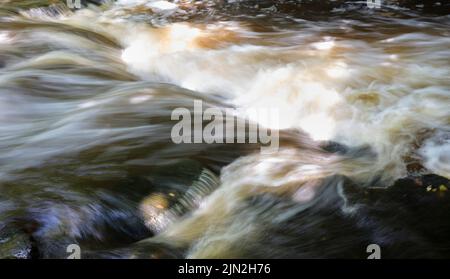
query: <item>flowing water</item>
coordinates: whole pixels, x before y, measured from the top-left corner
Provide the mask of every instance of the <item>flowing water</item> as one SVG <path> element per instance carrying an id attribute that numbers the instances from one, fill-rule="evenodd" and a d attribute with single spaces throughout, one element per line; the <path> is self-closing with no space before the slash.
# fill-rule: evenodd
<path id="1" fill-rule="evenodd" d="M 370 243 L 379 244 L 385 257 L 450 257 L 450 198 L 448 192 L 450 172 L 450 19 L 443 1 L 430 12 L 393 4 L 370 10 L 364 2 L 293 1 L 180 1 L 121 0 L 85 5 L 79 10 L 69 9 L 63 1 L 0 1 L 0 257 L 68 257 L 66 246 L 78 243 L 83 257 L 165 258 L 170 257 L 204 258 L 367 257 L 366 248 Z M 277 108 L 279 113 L 279 129 L 280 147 L 277 152 L 261 153 L 258 144 L 174 144 L 171 139 L 171 112 L 178 107 L 193 109 L 194 100 L 203 100 L 203 107 L 234 108 Z M 253 125 L 270 126 L 268 122 L 252 121 Z"/>

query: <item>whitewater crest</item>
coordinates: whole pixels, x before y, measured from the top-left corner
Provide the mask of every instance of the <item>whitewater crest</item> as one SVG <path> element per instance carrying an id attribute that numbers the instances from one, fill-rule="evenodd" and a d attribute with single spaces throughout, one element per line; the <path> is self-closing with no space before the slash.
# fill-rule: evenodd
<path id="1" fill-rule="evenodd" d="M 248 7 L 241 1 L 167 1 L 122 0 L 76 10 L 49 3 L 46 8 L 0 6 L 0 239 L 14 239 L 2 236 L 15 232 L 26 248 L 41 257 L 65 257 L 66 246 L 79 243 L 83 257 L 179 257 L 198 258 L 231 257 L 355 257 L 362 246 L 374 238 L 399 245 L 395 251 L 423 251 L 436 240 L 425 232 L 426 219 L 411 225 L 406 214 L 415 210 L 395 211 L 406 206 L 402 197 L 417 201 L 417 208 L 425 210 L 431 202 L 446 209 L 448 180 L 450 176 L 450 64 L 449 17 L 411 16 L 411 11 L 384 7 L 386 12 L 333 9 L 328 16 L 305 13 L 302 8 L 286 14 L 283 5 Z M 246 133 L 224 133 L 228 123 L 244 123 Z M 276 117 L 261 117 L 248 111 L 276 110 Z M 181 107 L 185 119 L 200 119 L 177 127 Z M 405 226 L 405 235 L 399 235 L 392 225 L 398 222 Z M 311 249 L 326 242 L 335 249 Z M 260 152 L 265 144 L 277 147 L 271 152 Z M 411 184 L 403 188 L 397 185 L 403 178 Z M 215 121 L 221 123 L 213 133 L 210 124 Z M 422 176 L 436 179 L 430 185 Z M 410 194 L 400 195 L 398 188 Z M 423 234 L 408 233 L 424 230 Z"/>

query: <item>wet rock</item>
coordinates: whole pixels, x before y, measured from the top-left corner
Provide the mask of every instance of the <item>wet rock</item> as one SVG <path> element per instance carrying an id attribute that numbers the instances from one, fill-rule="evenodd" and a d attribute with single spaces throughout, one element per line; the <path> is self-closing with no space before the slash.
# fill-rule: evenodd
<path id="1" fill-rule="evenodd" d="M 434 189 L 435 188 L 440 190 L 445 192 L 444 187 L 445 189 L 450 186 L 450 181 L 444 177 L 437 175 L 433 174 L 429 174 L 420 177 L 420 184 L 426 187 L 430 186 Z"/>
<path id="2" fill-rule="evenodd" d="M 186 252 L 186 248 L 173 241 L 168 242 L 162 239 L 149 238 L 138 242 L 133 244 L 126 247 L 109 250 L 99 251 L 88 251 L 82 254 L 81 258 L 86 259 L 176 259 L 183 258 Z"/>
<path id="3" fill-rule="evenodd" d="M 345 154 L 349 150 L 348 147 L 337 142 L 331 141 L 323 143 L 323 144 L 322 148 L 326 151 L 333 153 Z"/>
<path id="4" fill-rule="evenodd" d="M 7 228 L 0 231 L 0 259 L 27 259 L 31 258 L 32 246 L 31 240 L 28 235 L 21 231 L 11 228 Z"/>
<path id="5" fill-rule="evenodd" d="M 192 181 L 190 186 L 183 192 L 172 190 L 165 193 L 152 193 L 141 201 L 139 208 L 146 225 L 153 233 L 158 233 L 164 230 L 167 226 L 187 213 L 192 211 L 199 207 L 202 200 L 207 196 L 212 193 L 215 189 L 219 187 L 220 182 L 218 176 L 208 169 L 204 168 L 199 174 L 197 178 Z"/>

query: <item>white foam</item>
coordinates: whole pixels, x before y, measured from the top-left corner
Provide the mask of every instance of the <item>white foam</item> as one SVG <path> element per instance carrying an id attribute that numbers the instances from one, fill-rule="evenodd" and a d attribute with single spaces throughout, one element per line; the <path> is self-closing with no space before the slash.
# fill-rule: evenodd
<path id="1" fill-rule="evenodd" d="M 139 104 L 147 101 L 151 99 L 151 96 L 149 95 L 139 95 L 141 96 L 137 96 L 130 98 L 130 104 Z"/>
<path id="2" fill-rule="evenodd" d="M 300 202 L 306 202 L 312 200 L 315 196 L 315 194 L 314 187 L 307 185 L 302 187 L 294 193 L 293 198 L 295 201 Z"/>
<path id="3" fill-rule="evenodd" d="M 437 133 L 438 135 L 426 141 L 424 145 L 420 148 L 419 153 L 422 155 L 424 164 L 425 167 L 432 172 L 440 175 L 450 179 L 450 134 L 446 136 L 446 135 Z"/>
<path id="4" fill-rule="evenodd" d="M 348 69 L 348 67 L 346 63 L 342 62 L 336 62 L 335 64 L 328 68 L 326 70 L 327 75 L 332 78 L 342 78 L 349 77 L 350 73 Z"/>
<path id="5" fill-rule="evenodd" d="M 371 175 L 379 172 L 387 178 L 397 178 L 407 174 L 403 158 L 412 152 L 411 145 L 417 132 L 422 128 L 443 129 L 449 125 L 444 121 L 450 117 L 448 107 L 448 88 L 444 82 L 450 74 L 449 69 L 440 65 L 442 53 L 436 52 L 420 55 L 411 60 L 408 56 L 381 49 L 386 45 L 382 42 L 374 46 L 358 40 L 339 41 L 340 49 L 333 37 L 320 37 L 315 43 L 287 49 L 259 44 L 244 40 L 238 44 L 224 44 L 219 48 L 202 47 L 197 41 L 203 38 L 221 40 L 214 37 L 225 26 L 209 26 L 205 28 L 184 23 L 170 25 L 158 30 L 150 29 L 145 32 L 131 32 L 125 43 L 127 47 L 121 56 L 131 71 L 144 79 L 168 82 L 206 94 L 215 93 L 227 97 L 234 106 L 245 109 L 276 108 L 279 112 L 278 129 L 297 128 L 303 130 L 314 140 L 333 140 L 349 146 L 369 145 L 378 156 L 366 169 L 354 170 L 355 174 Z M 235 23 L 232 29 L 226 29 L 237 37 L 252 34 L 244 28 Z M 433 49 L 442 44 L 443 49 L 447 41 L 443 39 L 435 39 Z M 264 119 L 251 119 L 266 127 L 271 127 L 270 120 L 264 123 Z M 408 40 L 401 43 L 408 45 Z"/>
<path id="6" fill-rule="evenodd" d="M 174 3 L 166 1 L 154 1 L 147 3 L 146 6 L 158 11 L 163 11 L 174 10 L 178 8 L 178 5 Z"/>
<path id="7" fill-rule="evenodd" d="M 134 5 L 138 5 L 145 4 L 149 2 L 149 0 L 119 0 L 115 3 L 118 5 L 125 5 L 129 6 Z"/>
<path id="8" fill-rule="evenodd" d="M 12 42 L 12 38 L 10 36 L 9 32 L 5 31 L 1 32 L 0 33 L 0 44 L 8 44 Z"/>
<path id="9" fill-rule="evenodd" d="M 82 103 L 77 107 L 82 108 L 90 108 L 95 106 L 99 104 L 99 102 L 95 101 L 89 101 L 87 102 Z"/>
<path id="10" fill-rule="evenodd" d="M 313 47 L 318 50 L 328 50 L 332 49 L 335 45 L 334 39 L 326 37 L 325 40 L 318 42 L 312 44 Z"/>

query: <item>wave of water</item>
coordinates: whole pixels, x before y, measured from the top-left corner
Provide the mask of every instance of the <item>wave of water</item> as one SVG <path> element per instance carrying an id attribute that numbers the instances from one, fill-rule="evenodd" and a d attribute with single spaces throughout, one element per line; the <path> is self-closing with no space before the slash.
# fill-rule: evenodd
<path id="1" fill-rule="evenodd" d="M 387 248 L 387 255 L 393 257 L 440 257 L 450 255 L 450 244 L 445 239 L 450 227 L 444 219 L 449 206 L 446 191 L 450 177 L 450 94 L 450 18 L 446 15 L 432 16 L 393 6 L 377 10 L 357 9 L 351 4 L 314 16 L 310 7 L 291 9 L 278 5 L 239 3 L 176 1 L 122 1 L 70 11 L 65 5 L 14 9 L 0 1 L 0 153 L 0 239 L 10 244 L 12 235 L 24 235 L 25 257 L 65 257 L 67 244 L 79 243 L 85 257 L 364 257 L 366 244 L 375 243 Z M 257 144 L 173 144 L 169 136 L 174 123 L 170 118 L 171 112 L 178 107 L 192 108 L 194 100 L 202 100 L 207 107 L 232 108 L 277 108 L 280 112 L 280 151 L 261 155 Z"/>

